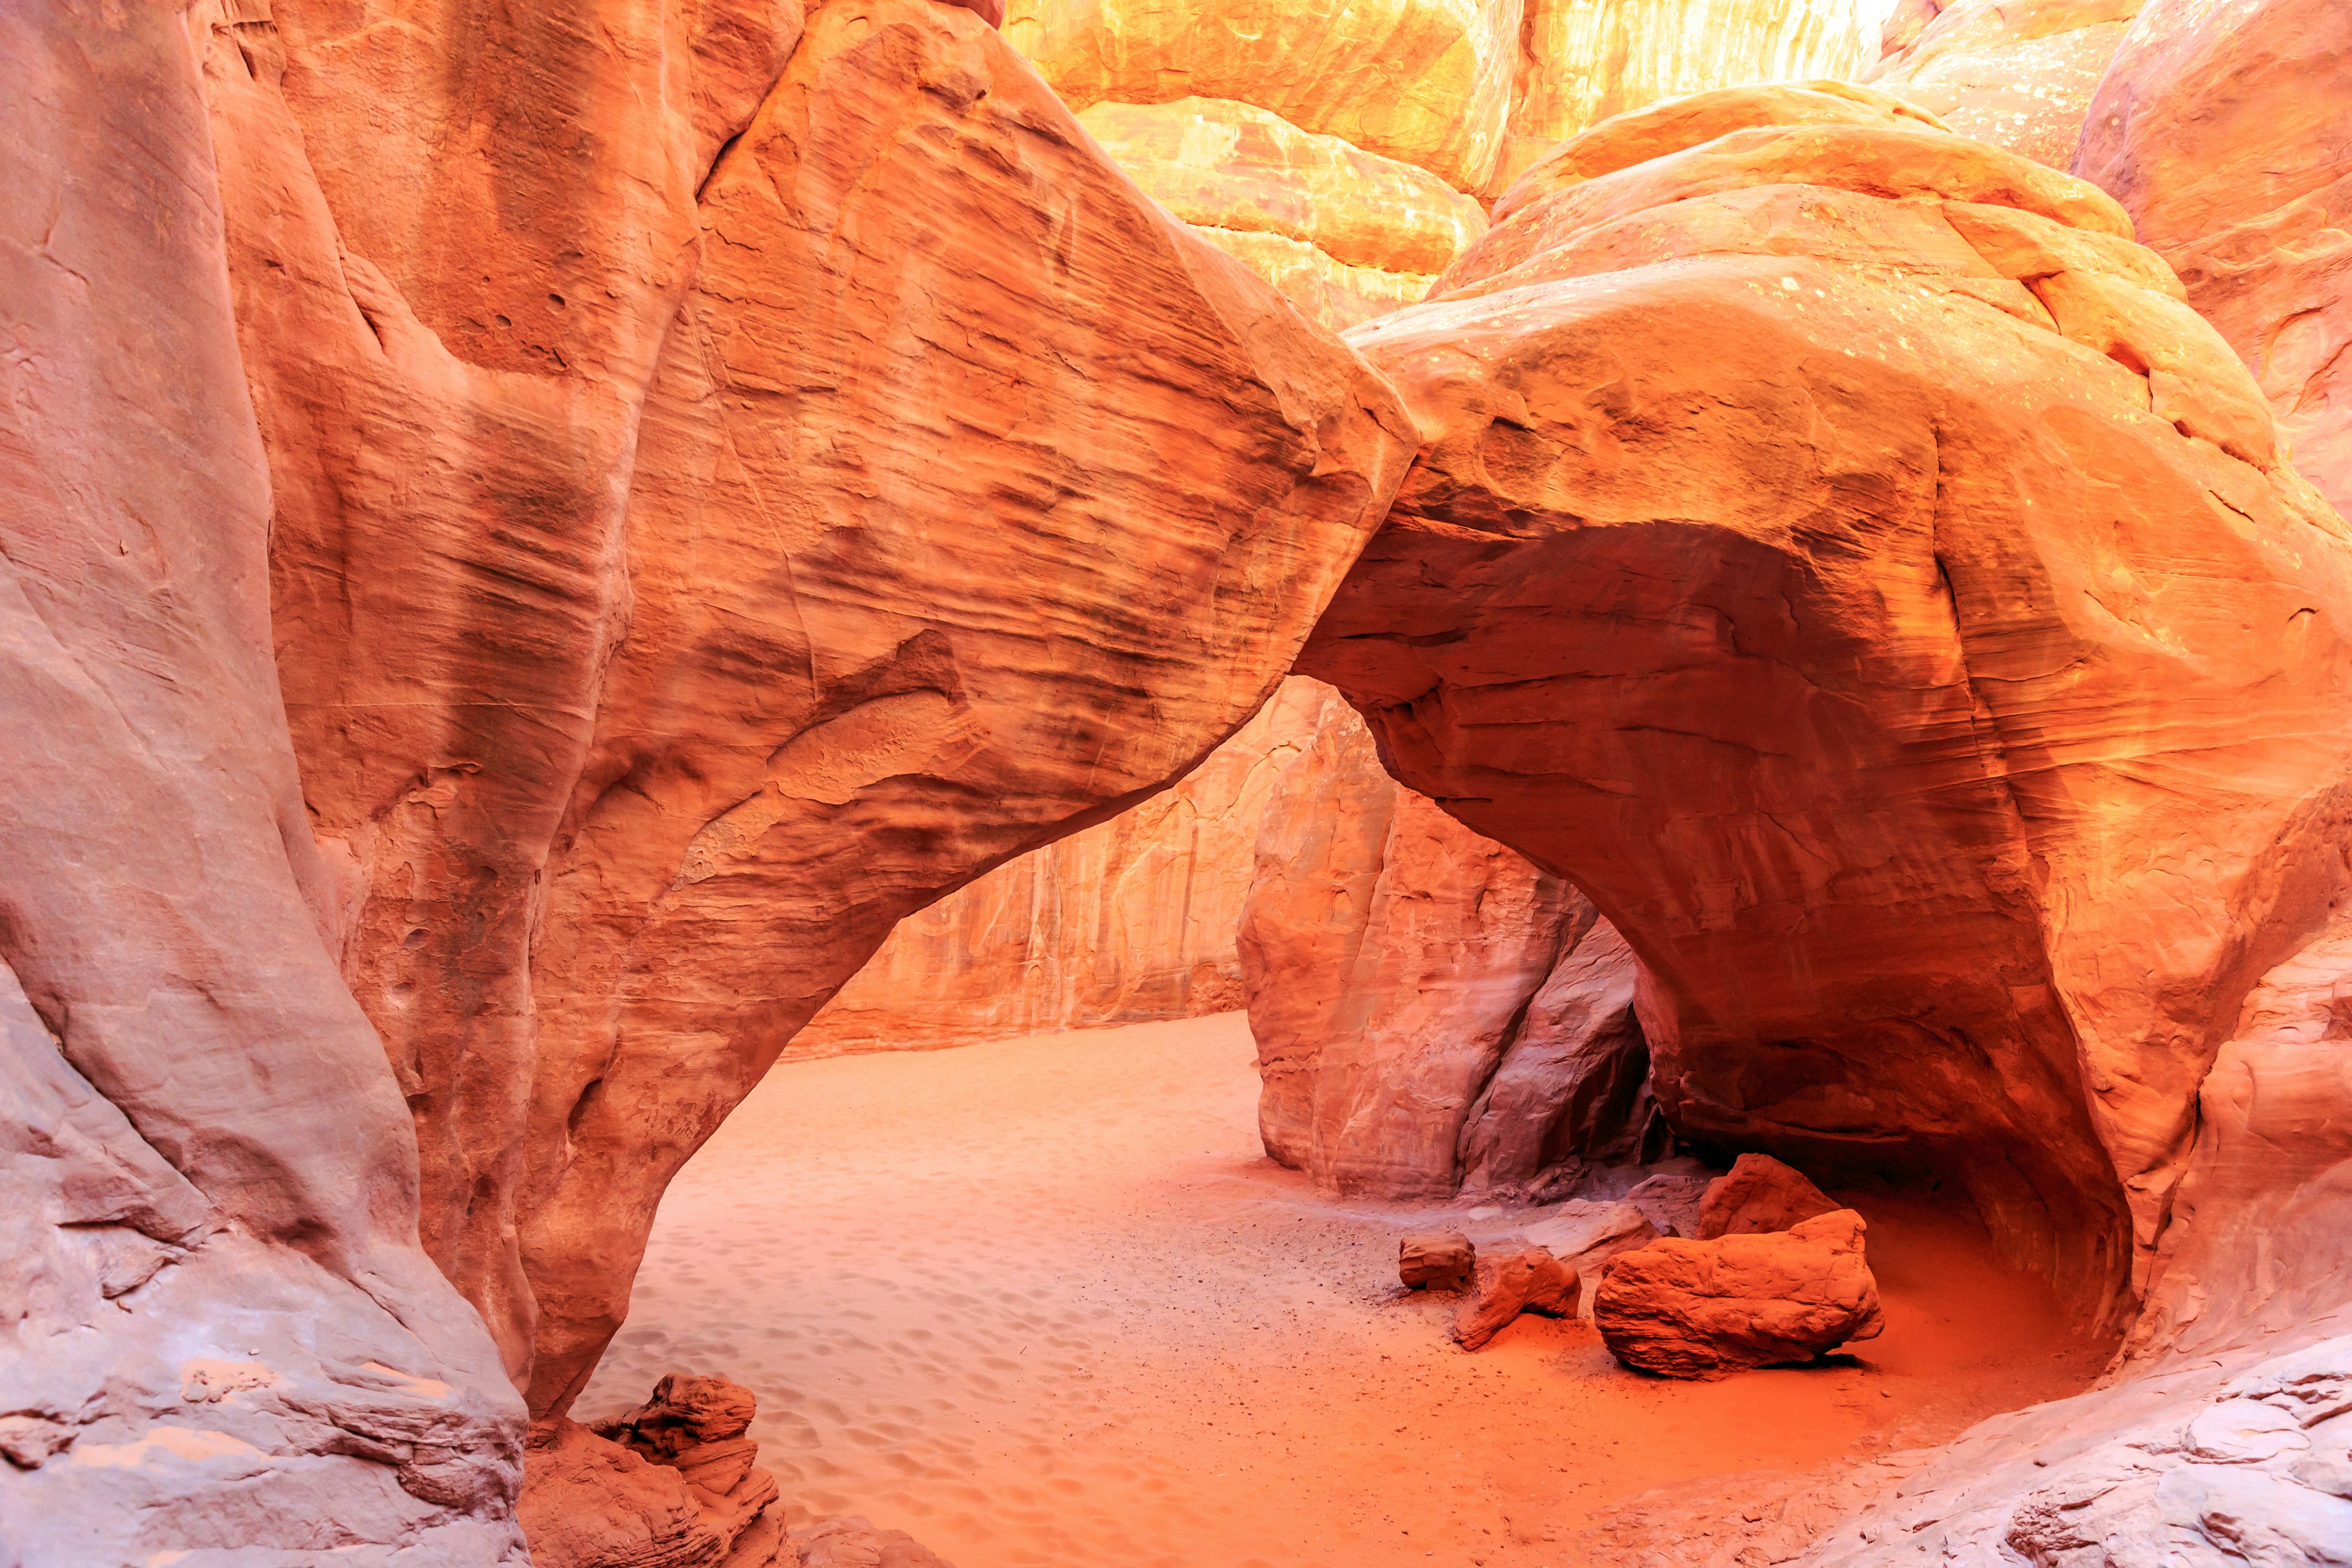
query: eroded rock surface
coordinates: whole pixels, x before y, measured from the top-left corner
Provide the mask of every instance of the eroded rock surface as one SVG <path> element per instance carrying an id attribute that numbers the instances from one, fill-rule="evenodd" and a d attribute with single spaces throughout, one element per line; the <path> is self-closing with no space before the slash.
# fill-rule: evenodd
<path id="1" fill-rule="evenodd" d="M 1482 1186 L 1528 1186 L 1549 1167 L 1638 1142 L 1647 1053 L 1633 1013 L 1633 960 L 1580 894 L 1385 776 L 1361 720 L 1336 696 L 1326 700 L 1314 741 L 1284 778 L 1266 813 L 1239 946 L 1263 1079 L 1259 1127 L 1268 1153 L 1339 1193 L 1395 1198 L 1452 1195 L 1472 1173 Z"/>
<path id="2" fill-rule="evenodd" d="M 1523 1311 L 1555 1317 L 1574 1316 L 1579 1304 L 1580 1286 L 1576 1272 L 1541 1247 L 1530 1245 L 1510 1249 L 1492 1249 L 1479 1256 L 1469 1291 L 1458 1310 L 1450 1331 L 1454 1340 L 1468 1352 L 1482 1349 Z"/>
<path id="3" fill-rule="evenodd" d="M 1430 301 L 1350 332 L 1415 406 L 1425 441 L 1389 521 L 1324 618 L 1301 664 L 1365 710 L 1400 778 L 1586 890 L 1642 957 L 1654 1085 L 1682 1131 L 1820 1169 L 1912 1164 L 1959 1175 L 2010 1256 L 2049 1272 L 2092 1317 L 2116 1321 L 2148 1266 L 2189 1152 L 2196 1095 L 2247 986 L 2320 919 L 2342 879 L 2352 559 L 2342 521 L 2281 458 L 2262 394 L 2105 193 L 2013 154 L 1936 130 L 1867 91 L 1784 89 L 1763 123 L 1659 154 L 1658 114 L 1599 128 L 1536 171 Z"/>
<path id="4" fill-rule="evenodd" d="M 486 29 L 367 28 L 327 6 L 281 5 L 274 24 L 216 21 L 207 60 L 247 361 L 277 489 L 274 626 L 314 826 L 336 867 L 343 968 L 384 1036 L 425 1147 L 425 1244 L 485 1314 L 541 1414 L 562 1410 L 616 1325 L 662 1184 L 900 916 L 1009 857 L 1112 812 L 1188 771 L 1259 707 L 1391 487 L 1402 426 L 1385 388 L 1255 279 L 1148 204 L 980 16 L 921 0 L 796 8 L 619 8 L 609 36 L 543 35 L 520 17 Z M 516 70 L 546 68 L 577 87 L 582 106 L 498 138 L 490 159 L 454 152 Z M 585 115 L 602 129 L 577 158 L 562 150 Z M 387 162 L 415 172 L 381 200 Z"/>
<path id="5" fill-rule="evenodd" d="M 1858 74 L 1857 79 L 1932 111 L 1952 128 L 2061 170 L 2072 167 L 2090 105 L 2109 61 L 2147 0 L 1913 0 L 1889 14 L 1881 42 L 1882 57 Z"/>
<path id="6" fill-rule="evenodd" d="M 2352 510 L 2352 35 L 2340 6 L 2325 0 L 2149 0 L 2116 55 L 2091 110 L 2074 171 L 2110 190 L 2132 216 L 2140 241 L 2164 255 L 2186 285 L 2188 302 L 2221 331 L 2255 374 L 2295 464 L 2340 510 Z"/>
<path id="7" fill-rule="evenodd" d="M 1668 1237 L 1614 1256 L 1604 1266 L 1593 1303 L 1593 1320 L 1611 1352 L 1627 1366 L 1664 1376 L 1688 1378 L 1812 1358 L 1850 1342 L 1875 1337 L 1884 1327 L 1877 1289 L 1864 1257 L 1864 1221 L 1849 1209 L 1808 1219 L 1787 1231 L 1703 1241 Z"/>
<path id="8" fill-rule="evenodd" d="M 270 491 L 221 258 L 221 195 L 190 37 L 176 10 L 62 3 L 0 11 L 0 287 L 7 324 L 0 373 L 0 1559 L 34 1568 L 176 1561 L 514 1563 L 522 1410 L 480 1322 L 416 1244 L 418 1162 L 413 1131 L 375 1034 L 335 971 L 328 879 L 309 833 L 269 646 Z"/>

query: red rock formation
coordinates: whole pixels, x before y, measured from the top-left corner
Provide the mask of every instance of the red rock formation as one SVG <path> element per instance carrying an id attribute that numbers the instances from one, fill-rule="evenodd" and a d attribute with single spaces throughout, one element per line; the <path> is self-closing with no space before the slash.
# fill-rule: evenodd
<path id="1" fill-rule="evenodd" d="M 1788 1230 L 1801 1221 L 1833 1211 L 1839 1206 L 1800 1173 L 1767 1155 L 1746 1153 L 1739 1156 L 1729 1173 L 1709 1184 L 1702 1198 L 1697 1219 L 1697 1239 L 1711 1240 L 1727 1235 L 1746 1235 Z"/>
<path id="2" fill-rule="evenodd" d="M 1391 784 L 1355 712 L 1335 697 L 1326 701 L 1313 743 L 1292 767 L 1267 809 L 1239 946 L 1262 1072 L 1260 1130 L 1269 1154 L 1339 1193 L 1392 1197 L 1451 1196 L 1469 1170 L 1484 1186 L 1525 1186 L 1548 1166 L 1621 1144 L 1647 1067 L 1639 1027 L 1632 1019 L 1633 959 L 1581 896 L 1504 847 L 1468 831 L 1430 800 Z"/>
<path id="3" fill-rule="evenodd" d="M 1876 1285 L 1864 1257 L 1864 1221 L 1853 1210 L 1840 1210 L 1804 1221 L 1788 1231 L 1702 1241 L 1668 1238 L 1615 1256 L 1604 1266 L 1593 1305 L 1594 1321 L 1611 1352 L 1628 1366 L 1664 1376 L 1688 1378 L 1815 1357 L 1849 1342 L 1874 1338 L 1885 1326 Z"/>
<path id="4" fill-rule="evenodd" d="M 221 251 L 221 198 L 189 37 L 174 9 L 59 3 L 0 11 L 0 288 L 9 321 L 0 370 L 0 1560 L 32 1564 L 316 1560 L 331 1552 L 479 1565 L 514 1561 L 521 1410 L 480 1323 L 416 1245 L 417 1157 L 407 1112 L 325 941 L 329 881 L 310 838 L 268 642 L 269 479 L 247 391 Z"/>
<path id="5" fill-rule="evenodd" d="M 790 1042 L 788 1058 L 866 1050 L 940 1047 L 1036 1032 L 1200 1016 L 1244 1005 L 1236 942 L 1260 823 L 1276 782 L 1310 739 L 1325 689 L 1310 680 L 1288 680 L 1250 722 L 1175 786 L 1117 816 L 1013 861 L 898 923 L 876 954 Z"/>
<path id="6" fill-rule="evenodd" d="M 2145 0 L 1913 0 L 1889 15 L 1882 38 L 1883 57 L 1855 79 L 1935 113 L 1951 128 L 2062 170 L 2071 167 L 2093 97 L 2110 61 Z"/>
<path id="7" fill-rule="evenodd" d="M 1475 1249 L 1465 1235 L 1457 1231 L 1407 1236 L 1400 1241 L 1400 1279 L 1407 1289 L 1458 1290 L 1470 1284 L 1476 1259 Z"/>
<path id="8" fill-rule="evenodd" d="M 1523 1311 L 1555 1317 L 1573 1316 L 1579 1304 L 1580 1286 L 1576 1272 L 1541 1247 L 1527 1246 L 1513 1249 L 1494 1249 L 1478 1257 L 1472 1286 L 1460 1306 L 1449 1332 L 1465 1351 L 1479 1351 Z"/>
<path id="9" fill-rule="evenodd" d="M 800 26 L 796 10 L 623 7 L 579 34 L 520 16 L 483 28 L 379 28 L 299 0 L 268 24 L 216 21 L 208 62 L 247 357 L 276 480 L 276 634 L 314 827 L 340 868 L 345 970 L 384 1036 L 424 1143 L 425 1245 L 484 1312 L 541 1413 L 562 1411 L 620 1320 L 646 1228 L 665 1181 L 900 916 L 1010 856 L 1111 813 L 1187 771 L 1260 705 L 1392 484 L 1397 414 L 1381 385 L 1239 268 L 1149 206 L 981 17 L 919 0 L 832 4 Z M 562 113 L 492 118 L 520 72 L 565 83 Z"/>
<path id="10" fill-rule="evenodd" d="M 1682 1132 L 1822 1168 L 1916 1163 L 1961 1175 L 2010 1255 L 2053 1273 L 2093 1316 L 2114 1316 L 2150 1259 L 2189 1154 L 2196 1094 L 2246 987 L 2321 915 L 2342 877 L 2352 564 L 2343 523 L 2278 457 L 2261 395 L 2102 192 L 2009 153 L 1907 122 L 1891 104 L 1878 124 L 1766 125 L 1624 166 L 1648 142 L 1602 126 L 1555 164 L 1579 173 L 1517 205 L 1447 276 L 1448 293 L 1349 334 L 1415 405 L 1425 440 L 1391 519 L 1326 616 L 1301 663 L 1366 711 L 1398 776 L 1589 891 L 1643 957 L 1655 1088 Z"/>
<path id="11" fill-rule="evenodd" d="M 2112 192 L 2132 216 L 2140 240 L 2166 257 L 2186 286 L 2188 301 L 2216 326 L 2250 366 L 2267 397 L 2294 463 L 2340 510 L 2352 510 L 2352 35 L 2334 0 L 2150 0 L 2117 52 L 2092 107 L 2074 171 Z"/>

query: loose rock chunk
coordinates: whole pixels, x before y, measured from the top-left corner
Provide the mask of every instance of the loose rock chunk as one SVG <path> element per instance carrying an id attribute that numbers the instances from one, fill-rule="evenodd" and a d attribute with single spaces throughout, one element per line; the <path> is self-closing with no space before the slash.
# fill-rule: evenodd
<path id="1" fill-rule="evenodd" d="M 1400 1244 L 1400 1278 L 1408 1289 L 1461 1289 L 1471 1282 L 1475 1257 L 1475 1247 L 1465 1235 L 1457 1231 L 1407 1236 Z"/>
<path id="2" fill-rule="evenodd" d="M 1807 1219 L 1835 1211 L 1839 1206 L 1801 1173 L 1767 1154 L 1741 1153 L 1730 1173 L 1709 1184 L 1699 1204 L 1697 1238 L 1709 1241 L 1722 1237 L 1784 1231 Z"/>
<path id="3" fill-rule="evenodd" d="M 1811 1359 L 1851 1341 L 1873 1338 L 1884 1328 L 1878 1290 L 1864 1256 L 1864 1221 L 1853 1210 L 1840 1210 L 1804 1221 L 1789 1231 L 1759 1236 L 1729 1236 L 1709 1241 L 1666 1239 L 1610 1260 L 1595 1296 L 1595 1323 L 1612 1353 L 1629 1367 L 1672 1378 L 1702 1378 L 1734 1370 Z"/>
<path id="4" fill-rule="evenodd" d="M 1514 1251 L 1492 1253 L 1477 1259 L 1472 1291 L 1457 1312 L 1451 1336 L 1467 1351 L 1481 1349 L 1523 1310 L 1556 1317 L 1573 1316 L 1578 1307 L 1579 1283 L 1576 1272 L 1542 1247 L 1528 1246 Z"/>

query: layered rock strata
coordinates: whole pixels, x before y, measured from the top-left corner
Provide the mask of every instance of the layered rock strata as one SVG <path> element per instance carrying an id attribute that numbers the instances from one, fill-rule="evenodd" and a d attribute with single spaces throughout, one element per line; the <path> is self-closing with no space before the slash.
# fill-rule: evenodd
<path id="1" fill-rule="evenodd" d="M 2262 394 L 2105 194 L 2018 156 L 1929 128 L 1893 100 L 1784 88 L 1763 124 L 1728 132 L 1690 106 L 1601 125 L 1531 174 L 1431 300 L 1349 334 L 1415 407 L 1424 443 L 1388 522 L 1318 628 L 1300 668 L 1339 687 L 1368 717 L 1397 776 L 1587 891 L 1642 957 L 1654 1084 L 1680 1131 L 1704 1143 L 1772 1151 L 1809 1169 L 1927 1167 L 1961 1177 L 2007 1253 L 2052 1274 L 2089 1317 L 2115 1321 L 2146 1277 L 2189 1156 L 2198 1092 L 2249 985 L 2322 918 L 2343 882 L 2352 555 L 2342 521 L 2282 458 Z"/>
<path id="2" fill-rule="evenodd" d="M 1155 0 L 1142 6 L 1094 0 L 1014 0 L 1004 30 L 1149 194 L 1279 287 L 1307 315 L 1341 328 L 1419 300 L 1458 247 L 1486 226 L 1480 205 L 1552 143 L 1607 115 L 1668 95 L 1728 83 L 1852 72 L 1865 59 L 1855 0 L 1479 0 L 1462 5 L 1394 0 L 1373 5 L 1281 5 L 1267 0 Z"/>
<path id="3" fill-rule="evenodd" d="M 1314 681 L 1286 680 L 1259 714 L 1175 786 L 1113 818 L 1024 856 L 898 923 L 872 959 L 790 1042 L 788 1058 L 857 1051 L 950 1046 L 1047 1030 L 1095 1027 L 1227 1011 L 1244 1005 L 1236 943 L 1259 826 L 1276 781 L 1309 740 L 1325 693 Z"/>
<path id="4" fill-rule="evenodd" d="M 0 11 L 0 291 L 8 319 L 0 400 L 0 1560 L 31 1568 L 173 1561 L 520 1563 L 514 1501 L 523 1411 L 480 1321 L 418 1247 L 415 1138 L 375 1034 L 335 969 L 332 882 L 310 837 L 269 645 L 270 478 L 247 393 L 222 250 L 222 195 L 188 34 L 173 9 L 61 3 Z"/>
<path id="5" fill-rule="evenodd" d="M 2109 62 L 2147 0 L 1906 0 L 1888 16 L 1881 40 L 1881 58 L 1857 73 L 1856 79 L 1929 110 L 1954 129 L 2061 170 L 2071 168 L 2090 106 Z"/>
<path id="6" fill-rule="evenodd" d="M 1582 895 L 1387 778 L 1360 719 L 1336 695 L 1327 697 L 1312 743 L 1290 768 L 1266 811 L 1239 944 L 1261 1072 L 1260 1131 L 1267 1153 L 1340 1194 L 1393 1198 L 1451 1196 L 1469 1178 L 1480 1188 L 1524 1188 L 1559 1166 L 1633 1150 L 1643 1139 L 1647 1052 L 1632 1010 L 1635 967 L 1630 952 Z"/>
<path id="7" fill-rule="evenodd" d="M 653 1208 L 671 1174 L 900 916 L 1014 854 L 1110 814 L 1188 771 L 1260 706 L 1392 486 L 1400 418 L 1381 384 L 1242 268 L 1149 205 L 980 16 L 917 0 L 821 8 L 617 8 L 610 31 L 580 35 L 518 16 L 486 29 L 364 27 L 335 7 L 288 3 L 269 24 L 215 16 L 206 61 L 247 362 L 275 485 L 274 626 L 311 823 L 337 871 L 334 938 L 409 1100 L 423 1147 L 425 1244 L 485 1316 L 540 1413 L 561 1413 L 619 1321 Z M 564 81 L 576 105 L 475 143 L 530 72 Z M 387 197 L 379 173 L 388 162 L 415 172 Z"/>
<path id="8" fill-rule="evenodd" d="M 2090 110 L 2074 172 L 2111 191 L 2131 215 L 2140 240 L 2163 255 L 2186 285 L 2188 302 L 2221 331 L 2248 364 L 2266 396 L 2294 463 L 2340 510 L 2352 510 L 2352 28 L 2330 0 L 2149 0 L 2111 63 Z"/>

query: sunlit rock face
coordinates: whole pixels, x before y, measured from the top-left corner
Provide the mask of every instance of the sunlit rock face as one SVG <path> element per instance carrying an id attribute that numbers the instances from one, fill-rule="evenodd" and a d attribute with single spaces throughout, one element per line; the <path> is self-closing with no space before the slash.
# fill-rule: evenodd
<path id="1" fill-rule="evenodd" d="M 1239 1008 L 1244 1002 L 1236 942 L 1261 820 L 1277 781 L 1308 742 L 1328 688 L 1298 678 L 1286 681 L 1257 716 L 1172 788 L 1113 818 L 1024 856 L 898 923 L 872 960 L 791 1041 L 786 1059 L 857 1051 L 940 1047 L 1037 1032 L 1185 1017 Z"/>
<path id="2" fill-rule="evenodd" d="M 1859 72 L 1857 79 L 1939 115 L 1949 127 L 2062 170 L 2071 167 L 2090 103 L 2111 58 L 2146 0 L 1906 0 L 1888 16 L 1880 43 L 1882 57 Z"/>
<path id="3" fill-rule="evenodd" d="M 1265 811 L 1239 946 L 1261 1076 L 1259 1130 L 1267 1153 L 1341 1195 L 1412 1199 L 1450 1196 L 1460 1189 L 1522 1193 L 1587 1158 L 1638 1155 L 1646 1127 L 1646 1047 L 1633 1012 L 1637 967 L 1622 941 L 1580 893 L 1387 777 L 1364 723 L 1337 693 L 1327 693 L 1311 744 L 1289 768 Z"/>
<path id="4" fill-rule="evenodd" d="M 0 283 L 9 321 L 0 393 L 0 1560 L 34 1568 L 215 1559 L 515 1563 L 522 1407 L 480 1322 L 416 1243 L 418 1161 L 406 1108 L 329 948 L 330 883 L 309 832 L 269 646 L 270 479 L 248 398 L 221 248 L 221 195 L 190 36 L 174 9 L 58 3 L 0 12 Z"/>
<path id="5" fill-rule="evenodd" d="M 614 6 L 605 34 L 514 17 L 494 26 L 381 27 L 336 5 L 286 4 L 272 24 L 217 22 L 207 63 L 245 355 L 274 481 L 274 633 L 312 826 L 337 872 L 335 941 L 416 1120 L 426 1247 L 481 1310 L 539 1411 L 565 1406 L 618 1321 L 665 1182 L 900 917 L 1001 861 L 1112 813 L 1188 772 L 1261 706 L 1384 504 L 1406 449 L 1391 395 L 1254 276 L 1149 204 L 980 15 L 920 0 L 848 0 L 819 9 Z M 542 121 L 515 111 L 515 81 L 547 79 L 566 95 Z"/>
<path id="6" fill-rule="evenodd" d="M 1866 58 L 1855 0 L 1387 0 L 1373 5 L 1243 0 L 1014 0 L 1004 30 L 1149 195 L 1279 287 L 1308 316 L 1339 329 L 1418 300 L 1460 247 L 1486 226 L 1481 205 L 1554 142 L 1608 115 L 1664 96 L 1732 83 L 1851 73 Z"/>
<path id="7" fill-rule="evenodd" d="M 2352 508 L 2352 35 L 2341 6 L 2323 0 L 2150 0 L 2116 54 L 2090 112 L 2075 172 L 2110 190 L 2132 216 L 2141 241 L 2164 255 L 2186 285 L 2189 300 L 2244 357 L 2268 398 L 2294 462 L 2340 510 Z"/>
<path id="8" fill-rule="evenodd" d="M 2090 1317 L 2117 1318 L 2152 1263 L 2191 1149 L 2197 1094 L 2251 984 L 2318 923 L 2343 883 L 2352 558 L 2343 522 L 2283 458 L 2260 389 L 2102 191 L 2016 155 L 1927 127 L 1888 102 L 1879 121 L 1803 123 L 1793 104 L 1727 136 L 1688 106 L 1639 112 L 1594 130 L 1442 280 L 1437 297 L 1349 334 L 1415 408 L 1424 443 L 1392 513 L 1309 642 L 1301 670 L 1337 684 L 1366 715 L 1398 777 L 1589 893 L 1642 957 L 1655 1087 L 1680 1130 L 1703 1142 L 1778 1152 L 1809 1171 L 1911 1164 L 1959 1176 L 2009 1253 L 2054 1276 Z"/>

